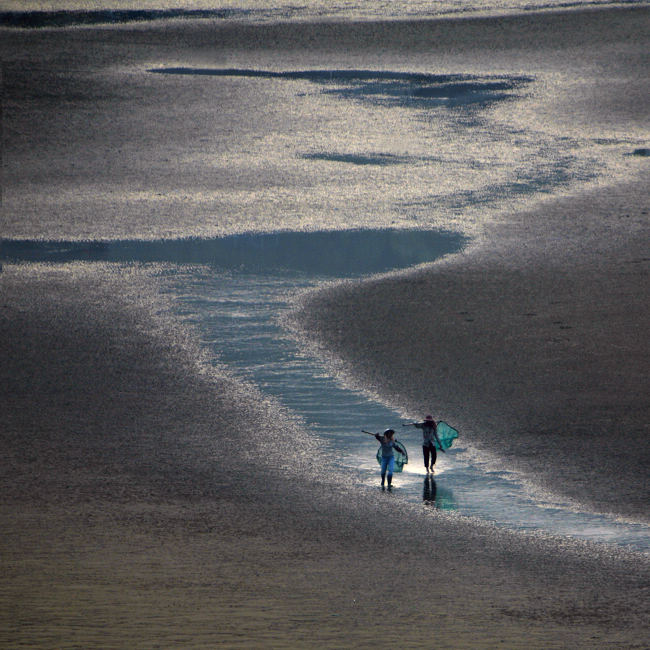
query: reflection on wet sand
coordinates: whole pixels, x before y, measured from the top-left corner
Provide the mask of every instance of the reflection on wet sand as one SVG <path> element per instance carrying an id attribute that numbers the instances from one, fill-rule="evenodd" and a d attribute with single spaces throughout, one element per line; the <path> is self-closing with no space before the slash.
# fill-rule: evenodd
<path id="1" fill-rule="evenodd" d="M 423 496 L 424 502 L 435 507 L 436 503 L 436 496 L 437 488 L 436 483 L 433 477 L 429 474 L 427 474 L 424 479 Z"/>
<path id="2" fill-rule="evenodd" d="M 428 506 L 443 510 L 456 510 L 457 506 L 453 498 L 453 494 L 450 490 L 438 488 L 435 480 L 433 474 L 428 474 L 424 477 L 423 490 L 423 502 Z"/>

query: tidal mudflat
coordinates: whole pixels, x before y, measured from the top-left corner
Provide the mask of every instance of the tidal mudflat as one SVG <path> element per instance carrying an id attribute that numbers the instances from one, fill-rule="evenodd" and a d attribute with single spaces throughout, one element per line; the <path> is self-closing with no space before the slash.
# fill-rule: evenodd
<path id="1" fill-rule="evenodd" d="M 43 647 L 259 646 L 542 647 L 641 647 L 648 637 L 648 555 L 613 544 L 497 524 L 425 502 L 422 480 L 382 494 L 313 433 L 303 417 L 226 359 L 226 336 L 216 327 L 210 339 L 177 308 L 193 291 L 172 293 L 169 281 L 179 269 L 159 251 L 149 260 L 110 259 L 112 243 L 157 242 L 185 253 L 199 276 L 206 259 L 190 244 L 240 236 L 294 232 L 293 254 L 303 233 L 386 230 L 458 233 L 464 244 L 431 264 L 371 278 L 331 282 L 284 304 L 284 334 L 325 362 L 327 372 L 401 415 L 429 413 L 453 422 L 487 466 L 524 477 L 533 493 L 565 498 L 587 511 L 647 526 L 647 185 L 647 129 L 647 6 L 530 12 L 514 7 L 507 15 L 365 20 L 353 14 L 319 22 L 312 16 L 246 15 L 23 29 L 3 27 L 3 249 L 33 241 L 63 243 L 56 264 L 3 258 L 1 281 L 2 543 L 4 574 L 0 590 L 1 644 Z M 216 321 L 227 326 L 229 306 L 217 281 L 212 296 Z M 387 630 L 379 621 L 385 606 L 400 624 Z M 444 470 L 436 488 L 444 504 Z"/>

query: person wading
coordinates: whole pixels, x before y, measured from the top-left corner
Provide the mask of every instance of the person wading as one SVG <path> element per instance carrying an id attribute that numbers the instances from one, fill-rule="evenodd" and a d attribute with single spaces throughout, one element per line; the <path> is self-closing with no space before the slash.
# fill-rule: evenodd
<path id="1" fill-rule="evenodd" d="M 381 460 L 381 486 L 384 487 L 386 478 L 389 491 L 392 485 L 392 476 L 394 471 L 395 461 L 395 442 L 394 438 L 395 432 L 392 428 L 384 431 L 383 435 L 375 434 L 375 438 L 380 442 L 382 451 Z"/>
<path id="2" fill-rule="evenodd" d="M 413 423 L 402 425 L 405 426 L 414 426 L 422 430 L 423 438 L 422 444 L 424 464 L 427 473 L 434 472 L 434 468 L 437 458 L 437 446 L 444 454 L 445 452 L 437 434 L 437 424 L 431 415 L 426 415 L 424 422 Z"/>

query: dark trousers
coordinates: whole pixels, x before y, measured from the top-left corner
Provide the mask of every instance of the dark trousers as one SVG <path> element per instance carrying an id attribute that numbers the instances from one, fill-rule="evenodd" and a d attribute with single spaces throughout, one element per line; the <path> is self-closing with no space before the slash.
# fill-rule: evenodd
<path id="1" fill-rule="evenodd" d="M 428 446 L 423 446 L 423 452 L 424 462 L 425 468 L 435 465 L 437 458 L 437 451 L 434 445 Z M 428 463 L 430 459 L 430 464 Z"/>

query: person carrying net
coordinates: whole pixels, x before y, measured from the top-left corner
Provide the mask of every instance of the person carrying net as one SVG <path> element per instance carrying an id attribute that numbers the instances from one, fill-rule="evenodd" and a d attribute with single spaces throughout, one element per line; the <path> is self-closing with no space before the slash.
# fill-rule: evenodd
<path id="1" fill-rule="evenodd" d="M 400 459 L 401 463 L 407 462 L 406 451 L 402 445 L 394 439 L 395 433 L 394 429 L 386 429 L 383 434 L 373 433 L 363 430 L 363 432 L 374 436 L 380 444 L 380 455 L 378 452 L 378 458 L 381 468 L 381 485 L 383 489 L 387 479 L 388 489 L 391 490 L 392 486 L 392 478 L 393 474 L 396 469 L 396 453 L 400 455 Z M 401 464 L 397 470 L 401 472 Z"/>
<path id="2" fill-rule="evenodd" d="M 426 415 L 424 422 L 410 423 L 402 426 L 414 426 L 422 430 L 423 438 L 422 444 L 424 464 L 427 474 L 430 472 L 433 473 L 435 464 L 437 459 L 437 448 L 440 448 L 443 453 L 446 453 L 437 433 L 437 425 L 432 415 Z"/>

